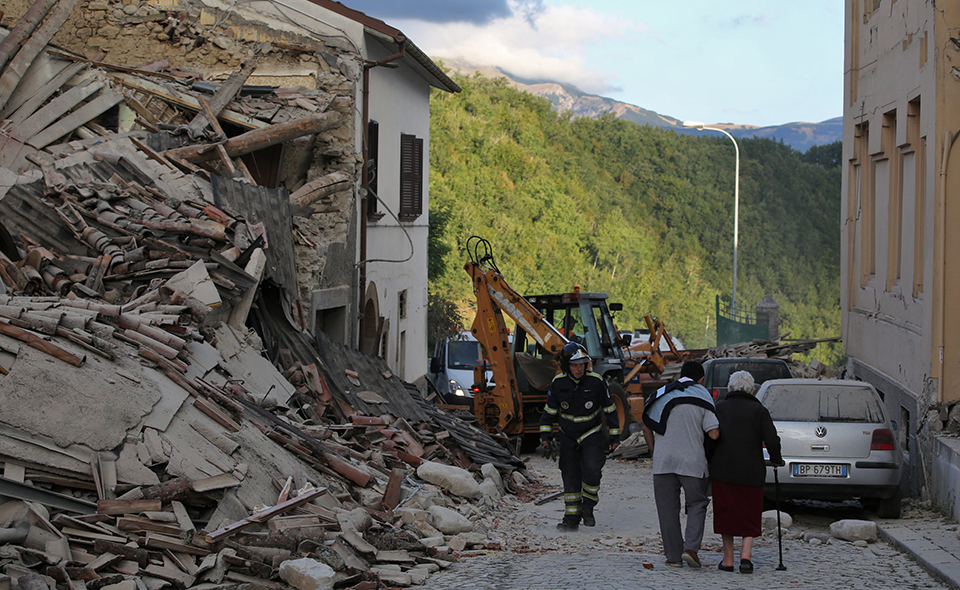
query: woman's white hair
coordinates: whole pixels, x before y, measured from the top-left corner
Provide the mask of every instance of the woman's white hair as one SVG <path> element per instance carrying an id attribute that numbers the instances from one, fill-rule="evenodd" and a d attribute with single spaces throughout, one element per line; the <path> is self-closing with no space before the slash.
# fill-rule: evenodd
<path id="1" fill-rule="evenodd" d="M 730 375 L 728 386 L 729 392 L 740 391 L 752 394 L 754 393 L 755 380 L 751 373 L 747 371 L 738 371 Z"/>

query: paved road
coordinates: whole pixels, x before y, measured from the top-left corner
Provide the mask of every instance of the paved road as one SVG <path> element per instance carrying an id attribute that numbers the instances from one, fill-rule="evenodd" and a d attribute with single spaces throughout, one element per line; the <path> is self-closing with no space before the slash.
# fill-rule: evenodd
<path id="1" fill-rule="evenodd" d="M 708 515 L 707 533 L 700 556 L 705 566 L 701 569 L 667 567 L 664 562 L 652 494 L 652 477 L 648 461 L 610 461 L 605 469 L 597 527 L 572 534 L 560 534 L 553 528 L 562 515 L 562 502 L 556 501 L 538 507 L 529 502 L 505 502 L 504 510 L 477 527 L 505 543 L 505 551 L 467 552 L 456 565 L 431 577 L 427 584 L 432 590 L 546 590 L 582 588 L 653 589 L 680 587 L 691 590 L 712 588 L 842 588 L 846 590 L 888 588 L 921 589 L 950 587 L 929 574 L 911 556 L 883 540 L 865 547 L 834 539 L 828 543 L 806 542 L 801 539 L 784 539 L 783 552 L 784 571 L 775 571 L 779 561 L 777 539 L 772 533 L 758 539 L 754 549 L 755 572 L 750 575 L 721 572 L 715 568 L 720 560 L 720 537 L 712 533 L 712 511 Z M 869 518 L 855 502 L 840 506 L 785 505 L 785 511 L 794 512 L 796 521 L 787 535 L 800 536 L 803 532 L 827 535 L 830 522 L 844 518 Z M 552 464 L 534 457 L 530 462 L 546 486 L 559 486 L 559 471 Z M 917 517 L 915 521 L 929 528 L 934 519 Z M 910 514 L 899 523 L 910 526 Z"/>

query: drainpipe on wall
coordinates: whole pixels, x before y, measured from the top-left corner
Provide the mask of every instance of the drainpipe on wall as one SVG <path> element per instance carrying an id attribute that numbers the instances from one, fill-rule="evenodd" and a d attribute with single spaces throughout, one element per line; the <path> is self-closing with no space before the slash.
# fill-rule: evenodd
<path id="1" fill-rule="evenodd" d="M 363 316 L 365 305 L 364 301 L 366 284 L 367 238 L 367 221 L 368 199 L 376 197 L 369 196 L 369 175 L 368 164 L 369 160 L 368 145 L 369 121 L 369 71 L 375 67 L 388 66 L 392 62 L 403 58 L 405 54 L 404 37 L 395 38 L 400 47 L 400 52 L 378 61 L 364 61 L 362 84 L 362 154 L 361 185 L 364 195 L 361 200 L 360 239 L 360 259 L 357 264 L 359 271 L 358 283 L 359 285 L 358 302 L 360 306 L 358 313 L 360 324 L 357 337 L 358 348 L 362 349 L 362 342 L 364 323 L 367 319 Z"/>
<path id="2" fill-rule="evenodd" d="M 946 193 L 947 167 L 952 145 L 960 134 L 960 129 L 956 132 L 944 131 L 940 173 L 940 209 L 941 230 L 939 233 L 938 254 L 940 261 L 940 272 L 938 310 L 940 324 L 938 338 L 938 361 L 937 368 L 938 390 L 938 402 L 942 402 L 944 398 L 943 384 L 944 366 L 945 331 L 946 327 L 945 312 L 945 255 Z"/>

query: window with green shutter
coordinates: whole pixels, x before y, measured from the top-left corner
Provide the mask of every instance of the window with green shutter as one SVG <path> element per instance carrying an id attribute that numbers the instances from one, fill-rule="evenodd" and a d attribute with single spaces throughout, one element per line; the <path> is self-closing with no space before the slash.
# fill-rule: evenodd
<path id="1" fill-rule="evenodd" d="M 413 135 L 401 134 L 400 181 L 400 198 L 399 217 L 409 219 L 422 215 L 423 185 L 423 140 Z"/>

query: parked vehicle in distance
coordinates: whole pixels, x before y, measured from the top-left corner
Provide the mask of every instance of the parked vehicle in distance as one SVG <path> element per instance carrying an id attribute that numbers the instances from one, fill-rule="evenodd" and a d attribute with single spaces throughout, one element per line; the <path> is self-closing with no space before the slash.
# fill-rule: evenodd
<path id="1" fill-rule="evenodd" d="M 780 359 L 744 357 L 732 357 L 709 359 L 703 363 L 705 374 L 704 385 L 716 401 L 722 399 L 727 395 L 729 378 L 734 372 L 744 370 L 749 372 L 754 378 L 756 387 L 760 387 L 766 381 L 774 379 L 788 379 L 792 377 L 789 366 L 786 362 Z"/>
<path id="2" fill-rule="evenodd" d="M 646 328 L 638 328 L 633 331 L 621 330 L 619 332 L 622 342 L 625 337 L 630 339 L 624 343 L 625 348 L 640 342 L 647 342 L 650 337 L 650 331 Z M 676 349 L 681 351 L 685 350 L 683 344 L 675 337 L 670 334 L 670 339 Z M 659 350 L 662 352 L 669 352 L 670 348 L 665 338 L 662 338 L 659 344 Z"/>
<path id="3" fill-rule="evenodd" d="M 462 332 L 455 336 L 442 338 L 436 343 L 434 355 L 431 359 L 429 377 L 437 389 L 444 404 L 473 406 L 474 391 L 471 389 L 474 382 L 474 367 L 483 364 L 483 352 L 480 344 L 470 332 Z M 492 379 L 492 372 L 487 370 L 487 380 Z"/>
<path id="4" fill-rule="evenodd" d="M 902 454 L 896 434 L 896 424 L 885 415 L 883 403 L 874 387 L 868 383 L 850 380 L 781 379 L 765 381 L 756 395 L 770 413 L 781 441 L 782 455 L 786 464 L 779 474 L 780 499 L 810 499 L 832 501 L 859 500 L 867 509 L 874 509 L 880 518 L 899 518 L 901 511 L 901 490 L 900 485 Z M 773 467 L 768 466 L 765 483 L 765 495 L 772 500 L 776 495 Z"/>

